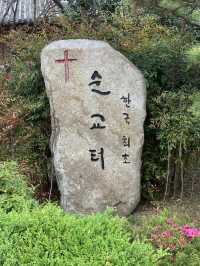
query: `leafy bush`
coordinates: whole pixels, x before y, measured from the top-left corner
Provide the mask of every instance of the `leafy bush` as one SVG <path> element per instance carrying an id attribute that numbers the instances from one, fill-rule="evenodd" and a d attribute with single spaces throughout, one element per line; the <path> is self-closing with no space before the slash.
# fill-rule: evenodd
<path id="1" fill-rule="evenodd" d="M 25 62 L 20 59 L 18 59 L 13 62 L 12 66 L 9 80 L 7 80 L 7 85 L 11 92 L 15 97 L 17 102 L 19 97 L 23 103 L 25 110 L 27 114 L 27 118 L 28 120 L 36 123 L 37 122 L 47 118 L 49 114 L 49 110 L 48 101 L 45 93 L 44 84 L 42 76 L 40 69 L 40 64 L 38 60 L 34 61 Z"/>
<path id="2" fill-rule="evenodd" d="M 167 253 L 160 251 L 155 252 L 150 244 L 145 244 L 138 241 L 130 242 L 131 234 L 128 230 L 126 221 L 117 217 L 113 217 L 111 213 L 99 214 L 89 216 L 81 217 L 65 214 L 59 207 L 49 204 L 45 206 L 35 209 L 31 212 L 16 213 L 12 212 L 8 214 L 1 213 L 0 228 L 0 236 L 1 240 L 0 247 L 0 265 L 15 265 L 66 265 L 79 266 L 83 265 L 87 266 L 112 265 L 140 265 L 153 266 L 162 257 Z"/>
<path id="3" fill-rule="evenodd" d="M 200 230 L 195 227 L 190 226 L 186 224 L 184 225 L 179 225 L 176 223 L 171 219 L 167 219 L 164 224 L 157 224 L 153 229 L 151 233 L 150 238 L 153 244 L 158 247 L 165 249 L 167 249 L 173 252 L 177 252 L 177 251 L 182 249 L 189 243 L 191 244 L 194 238 L 200 237 Z"/>
<path id="4" fill-rule="evenodd" d="M 0 209 L 6 212 L 10 212 L 14 210 L 19 212 L 25 209 L 29 209 L 31 208 L 36 204 L 32 198 L 32 192 L 33 192 L 31 188 L 27 186 L 27 181 L 25 177 L 19 173 L 16 162 L 8 162 L 6 163 L 1 163 L 0 166 Z"/>
<path id="5" fill-rule="evenodd" d="M 165 208 L 160 211 L 156 214 L 154 213 L 150 217 L 146 213 L 145 217 L 138 221 L 139 223 L 139 228 L 136 226 L 137 232 L 134 231 L 134 235 L 139 236 L 142 242 L 146 239 L 156 248 L 161 248 L 168 251 L 168 255 L 161 260 L 158 265 L 161 266 L 169 266 L 173 265 L 178 266 L 183 266 L 187 265 L 191 266 L 195 266 L 199 265 L 200 255 L 200 236 L 199 223 L 194 223 L 191 218 L 192 213 L 187 213 L 182 214 L 182 209 L 186 208 L 187 203 L 181 205 L 177 204 L 175 209 L 174 206 L 175 202 L 173 200 L 171 208 Z M 176 209 L 180 207 L 179 211 Z M 194 215 L 192 217 L 194 220 Z"/>
<path id="6" fill-rule="evenodd" d="M 4 117 L 0 113 L 0 118 L 4 121 L 2 130 L 5 136 L 1 140 L 0 160 L 13 160 L 13 159 L 26 165 L 26 172 L 29 177 L 29 182 L 37 186 L 34 193 L 40 198 L 44 197 L 44 190 L 48 190 L 47 186 L 48 182 L 48 177 L 51 170 L 50 161 L 49 141 L 50 129 L 49 102 L 46 96 L 43 78 L 40 69 L 40 53 L 46 42 L 46 39 L 42 32 L 30 35 L 26 32 L 27 28 L 26 27 L 22 30 L 23 34 L 13 30 L 4 36 L 4 42 L 8 43 L 11 47 L 12 54 L 10 62 L 10 72 L 8 76 L 2 75 L 1 80 L 4 89 L 7 93 L 8 104 L 5 106 L 6 110 Z"/>
<path id="7" fill-rule="evenodd" d="M 83 217 L 64 213 L 60 207 L 50 203 L 39 207 L 31 198 L 32 189 L 28 188 L 24 177 L 19 172 L 16 163 L 12 162 L 0 164 L 0 185 L 1 189 L 0 200 L 0 265 L 7 265 L 11 266 L 20 265 L 60 265 L 84 266 L 115 265 L 140 265 L 153 266 L 167 253 L 160 250 L 155 251 L 151 245 L 136 241 L 131 242 L 131 231 L 126 220 L 113 215 L 110 210 L 103 214 L 96 214 Z"/>
<path id="8" fill-rule="evenodd" d="M 84 10 L 84 13 L 85 11 L 87 15 L 97 15 L 100 11 L 104 10 L 105 11 L 114 12 L 115 8 L 123 1 L 119 0 L 84 0 L 86 1 L 80 0 L 76 0 L 74 1 L 69 1 L 65 8 L 65 15 L 67 16 L 71 16 L 72 18 L 76 17 L 77 18 L 81 16 Z"/>
<path id="9" fill-rule="evenodd" d="M 158 137 L 160 140 L 160 145 L 163 150 L 169 145 L 170 150 L 179 150 L 180 144 L 184 150 L 195 149 L 200 146 L 200 133 L 199 120 L 200 118 L 193 108 L 193 104 L 194 104 L 199 93 L 197 90 L 193 90 L 188 88 L 183 88 L 179 91 L 169 92 L 164 92 L 159 96 L 155 100 L 154 111 L 154 118 L 152 121 L 152 125 L 155 128 L 159 128 Z"/>
<path id="10" fill-rule="evenodd" d="M 182 266 L 186 265 L 191 266 L 199 266 L 199 262 L 200 258 L 199 259 L 200 249 L 200 238 L 195 238 L 192 242 L 192 244 L 188 244 L 184 249 L 184 250 L 177 253 L 176 257 L 175 266 Z M 164 264 L 164 261 L 163 262 Z"/>
<path id="11" fill-rule="evenodd" d="M 187 88 L 182 88 L 182 90 L 174 91 L 169 91 L 163 92 L 158 96 L 153 99 L 154 103 L 153 104 L 152 115 L 150 127 L 156 132 L 156 138 L 160 144 L 159 149 L 160 147 L 159 154 L 164 162 L 168 162 L 168 170 L 167 179 L 176 177 L 181 184 L 181 195 L 182 197 L 184 184 L 183 175 L 184 168 L 188 167 L 187 166 L 187 161 L 189 153 L 197 151 L 200 149 L 200 117 L 198 111 L 197 104 L 199 101 L 199 94 L 198 90 Z M 174 177 L 171 170 L 175 166 Z M 174 196 L 176 191 L 174 186 Z M 170 183 L 170 180 L 167 180 L 167 183 Z"/>

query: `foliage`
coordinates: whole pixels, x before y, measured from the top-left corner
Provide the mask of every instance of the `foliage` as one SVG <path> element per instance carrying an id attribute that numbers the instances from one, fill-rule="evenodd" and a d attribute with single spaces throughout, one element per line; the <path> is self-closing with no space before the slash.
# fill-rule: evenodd
<path id="1" fill-rule="evenodd" d="M 190 225 L 183 225 L 181 226 L 175 223 L 174 223 L 172 219 L 167 219 L 164 224 L 159 224 L 154 227 L 151 233 L 150 238 L 151 242 L 156 246 L 161 248 L 170 250 L 172 252 L 176 252 L 186 247 L 187 244 L 191 244 L 194 238 L 199 237 L 200 237 L 200 232 L 197 228 L 189 226 Z"/>
<path id="2" fill-rule="evenodd" d="M 144 0 L 140 1 L 136 0 L 132 0 L 131 2 L 141 2 L 140 7 L 142 6 L 143 7 L 149 10 L 152 10 L 149 12 L 157 13 L 162 18 L 162 22 L 168 24 L 166 25 L 171 25 L 179 27 L 184 30 L 190 30 L 194 31 L 199 30 L 200 26 L 200 15 L 199 11 L 200 9 L 200 5 L 199 1 L 193 0 Z"/>
<path id="3" fill-rule="evenodd" d="M 186 51 L 186 57 L 189 64 L 189 65 L 193 66 L 192 65 L 198 66 L 200 63 L 200 46 L 198 45 L 194 45 L 196 46 L 193 46 L 189 49 Z"/>
<path id="4" fill-rule="evenodd" d="M 3 265 L 51 265 L 92 265 L 140 265 L 153 266 L 162 258 L 166 255 L 166 252 L 159 250 L 155 251 L 150 244 L 146 244 L 137 240 L 131 241 L 131 231 L 126 219 L 115 216 L 111 210 L 108 210 L 103 214 L 88 215 L 83 217 L 64 213 L 60 207 L 50 203 L 38 206 L 31 198 L 31 189 L 27 187 L 25 177 L 20 174 L 15 162 L 8 162 L 0 165 L 0 184 L 1 188 L 0 201 L 0 213 L 1 217 L 0 222 L 0 264 Z"/>
<path id="5" fill-rule="evenodd" d="M 8 162 L 6 163 L 1 163 L 0 166 L 0 208 L 7 213 L 13 211 L 13 210 L 18 212 L 32 208 L 35 204 L 31 197 L 33 193 L 32 189 L 31 188 L 27 186 L 27 182 L 26 177 L 19 173 L 17 166 L 15 162 Z"/>
<path id="6" fill-rule="evenodd" d="M 149 218 L 149 214 L 145 213 L 145 217 L 141 220 L 138 221 L 139 225 L 134 231 L 134 235 L 138 234 L 141 241 L 147 239 L 154 247 L 158 248 L 158 247 L 168 251 L 168 256 L 166 256 L 160 261 L 158 265 L 168 266 L 169 265 L 182 266 L 187 265 L 191 266 L 195 266 L 199 265 L 199 249 L 200 239 L 199 222 L 195 224 L 192 220 L 195 216 L 185 212 L 183 215 L 182 210 L 178 210 L 178 205 L 180 208 L 180 203 L 174 208 L 175 201 L 172 202 L 173 207 L 161 209 L 158 206 L 157 213 L 153 212 L 153 213 Z M 186 203 L 181 207 L 185 208 L 190 204 Z M 192 210 L 196 213 L 196 207 Z"/>
<path id="7" fill-rule="evenodd" d="M 0 258 L 1 265 L 37 265 L 92 265 L 140 265 L 153 266 L 160 259 L 167 253 L 160 251 L 154 251 L 151 245 L 142 243 L 138 241 L 130 242 L 131 233 L 127 230 L 127 225 L 125 220 L 112 216 L 110 212 L 82 217 L 75 216 L 68 214 L 64 214 L 61 209 L 51 204 L 46 205 L 46 206 L 34 209 L 32 212 L 23 212 L 23 214 L 18 214 L 14 212 L 7 214 L 1 213 L 0 230 L 1 241 L 0 248 Z"/>
<path id="8" fill-rule="evenodd" d="M 192 245 L 187 245 L 184 249 L 184 250 L 177 253 L 176 257 L 176 261 L 175 265 L 178 266 L 182 266 L 186 265 L 191 266 L 197 266 L 199 265 L 199 261 L 200 245 L 200 238 L 197 238 L 192 241 Z M 164 266 L 164 262 L 163 260 L 163 264 Z"/>
<path id="9" fill-rule="evenodd" d="M 174 91 L 163 92 L 158 96 L 153 99 L 156 102 L 153 105 L 151 124 L 150 127 L 156 131 L 156 137 L 160 144 L 160 150 L 159 152 L 163 161 L 168 161 L 168 177 L 169 179 L 171 168 L 172 170 L 174 163 L 176 166 L 174 175 L 176 176 L 180 175 L 182 185 L 181 192 L 181 196 L 183 196 L 183 170 L 187 167 L 186 163 L 188 158 L 188 153 L 198 151 L 200 147 L 200 129 L 199 125 L 200 119 L 197 106 L 198 102 L 198 97 L 199 93 L 198 90 L 194 90 L 187 88 L 182 88 L 182 90 Z"/>
<path id="10" fill-rule="evenodd" d="M 152 127 L 160 129 L 157 136 L 160 140 L 160 145 L 161 149 L 166 149 L 167 146 L 171 150 L 178 151 L 180 144 L 185 151 L 193 149 L 197 149 L 197 147 L 200 147 L 200 142 L 199 144 L 200 136 L 199 117 L 195 111 L 191 112 L 195 97 L 199 94 L 198 91 L 186 89 L 183 88 L 182 90 L 175 92 L 163 92 L 159 96 L 155 98 L 154 113 L 154 119 L 152 119 Z"/>
<path id="11" fill-rule="evenodd" d="M 159 3 L 160 6 L 167 9 L 171 11 L 173 11 L 174 15 L 179 16 L 185 20 L 187 22 L 192 24 L 193 23 L 197 23 L 197 27 L 198 25 L 199 22 L 200 24 L 200 16 L 199 12 L 200 8 L 200 3 L 199 5 L 198 1 L 194 1 L 186 0 L 188 1 L 182 0 L 178 0 L 174 1 L 170 0 L 160 0 Z"/>
<path id="12" fill-rule="evenodd" d="M 48 180 L 51 170 L 50 161 L 49 142 L 50 128 L 49 105 L 45 92 L 45 88 L 40 68 L 40 53 L 46 42 L 46 34 L 41 30 L 39 34 L 28 34 L 29 28 L 24 27 L 21 33 L 12 29 L 8 34 L 4 34 L 2 38 L 4 42 L 8 44 L 12 53 L 11 60 L 9 61 L 10 67 L 9 78 L 3 74 L 1 77 L 3 92 L 1 98 L 4 96 L 7 100 L 0 108 L 4 111 L 0 115 L 1 126 L 0 135 L 1 146 L 0 155 L 1 160 L 6 160 L 15 159 L 23 170 L 29 177 L 29 182 L 37 186 L 35 190 L 37 197 L 41 198 L 46 197 L 43 190 L 47 187 Z"/>
<path id="13" fill-rule="evenodd" d="M 25 99 L 26 107 L 26 113 L 30 114 L 27 116 L 29 120 L 37 122 L 42 119 L 47 119 L 48 113 L 48 102 L 45 93 L 45 88 L 42 76 L 40 69 L 40 52 L 46 41 L 46 37 L 44 33 L 37 35 L 32 38 L 24 36 L 22 38 L 14 31 L 10 33 L 9 39 L 15 39 L 15 41 L 12 45 L 13 56 L 12 56 L 10 77 L 7 81 L 7 86 L 15 97 L 17 101 Z M 8 37 L 5 40 L 9 42 Z"/>
<path id="14" fill-rule="evenodd" d="M 69 1 L 67 5 L 66 4 L 65 13 L 68 17 L 69 16 L 73 14 L 77 16 L 81 16 L 81 12 L 84 11 L 88 14 L 91 15 L 97 15 L 101 10 L 113 12 L 117 6 L 121 3 L 121 0 L 85 0 L 87 1 L 79 0 L 71 0 L 73 1 Z"/>
<path id="15" fill-rule="evenodd" d="M 25 63 L 20 60 L 16 60 L 12 66 L 12 70 L 10 75 L 10 79 L 7 81 L 9 89 L 13 91 L 12 92 L 16 97 L 16 101 L 20 96 L 26 99 L 25 108 L 26 106 L 27 119 L 32 121 L 37 122 L 42 119 L 47 119 L 48 114 L 47 109 L 48 111 L 48 102 L 46 96 L 44 92 L 44 86 L 43 81 L 40 70 L 40 65 L 36 62 L 29 62 Z"/>

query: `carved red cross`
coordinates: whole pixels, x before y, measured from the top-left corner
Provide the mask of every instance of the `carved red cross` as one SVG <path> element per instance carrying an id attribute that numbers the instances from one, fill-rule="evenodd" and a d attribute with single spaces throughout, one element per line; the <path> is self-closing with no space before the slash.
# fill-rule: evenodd
<path id="1" fill-rule="evenodd" d="M 69 58 L 69 54 L 68 50 L 64 50 L 64 59 L 55 60 L 56 63 L 63 63 L 65 68 L 65 81 L 66 83 L 69 79 L 69 63 L 73 61 L 77 61 L 77 59 L 71 58 Z"/>

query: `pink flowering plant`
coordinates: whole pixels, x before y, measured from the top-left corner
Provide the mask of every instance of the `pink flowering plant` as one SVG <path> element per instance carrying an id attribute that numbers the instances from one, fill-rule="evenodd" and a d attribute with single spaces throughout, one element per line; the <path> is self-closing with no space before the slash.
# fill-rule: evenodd
<path id="1" fill-rule="evenodd" d="M 198 228 L 187 225 L 187 224 L 183 225 L 179 225 L 175 223 L 172 219 L 167 219 L 163 224 L 159 224 L 155 226 L 154 227 L 150 234 L 150 239 L 153 244 L 157 247 L 164 249 L 167 249 L 175 253 L 179 250 L 183 249 L 187 244 L 191 243 L 194 238 L 200 237 L 200 231 Z"/>

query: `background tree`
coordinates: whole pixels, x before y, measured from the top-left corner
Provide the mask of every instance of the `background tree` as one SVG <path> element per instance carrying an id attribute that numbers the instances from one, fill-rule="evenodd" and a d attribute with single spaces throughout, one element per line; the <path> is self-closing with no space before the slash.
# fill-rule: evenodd
<path id="1" fill-rule="evenodd" d="M 169 21 L 173 21 L 182 26 L 183 27 L 194 27 L 200 29 L 200 1 L 198 0 L 131 0 L 131 1 L 133 8 L 137 9 L 142 8 L 146 8 L 149 13 L 149 11 L 151 12 L 159 14 L 161 17 L 170 19 L 169 20 Z"/>

